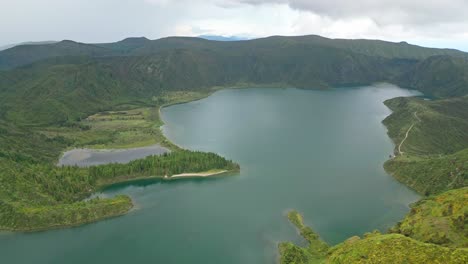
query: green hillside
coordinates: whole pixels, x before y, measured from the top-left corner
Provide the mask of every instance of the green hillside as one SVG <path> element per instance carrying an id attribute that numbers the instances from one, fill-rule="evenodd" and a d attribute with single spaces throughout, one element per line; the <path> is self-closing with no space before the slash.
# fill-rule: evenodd
<path id="1" fill-rule="evenodd" d="M 418 90 L 428 95 L 439 97 L 446 97 L 463 96 L 468 94 L 468 57 L 433 56 L 416 64 L 413 68 L 397 78 L 395 82 L 403 87 L 410 87 Z"/>
<path id="2" fill-rule="evenodd" d="M 170 176 L 176 174 L 190 172 L 203 172 L 215 169 L 220 170 L 234 171 L 239 169 L 238 165 L 215 154 L 185 151 L 166 143 L 158 128 L 162 123 L 154 109 L 145 108 L 132 111 L 121 111 L 114 113 L 103 113 L 99 116 L 115 115 L 116 121 L 101 120 L 97 116 L 84 121 L 47 127 L 24 127 L 0 120 L 0 208 L 0 230 L 31 231 L 79 225 L 124 214 L 133 207 L 131 199 L 125 196 L 103 199 L 84 200 L 97 190 L 107 185 L 139 178 L 155 177 L 161 179 L 166 175 Z M 71 146 L 96 146 L 105 147 L 128 143 L 127 129 L 139 132 L 139 140 L 150 139 L 152 144 L 157 143 L 166 145 L 174 150 L 171 154 L 158 157 L 150 157 L 125 164 L 112 164 L 89 168 L 67 167 L 59 167 L 55 165 L 59 156 L 64 149 Z M 163 95 L 158 102 L 169 103 L 197 98 L 198 94 L 187 93 L 174 95 Z M 139 142 L 133 140 L 132 145 Z"/>
<path id="3" fill-rule="evenodd" d="M 413 207 L 412 211 L 400 226 L 405 229 L 405 235 L 412 233 L 408 237 L 398 233 L 398 227 L 392 230 L 393 234 L 381 234 L 377 231 L 365 234 L 363 238 L 355 236 L 337 245 L 330 247 L 320 240 L 319 236 L 308 227 L 303 224 L 302 217 L 297 211 L 288 212 L 288 219 L 299 229 L 301 236 L 308 242 L 306 247 L 298 246 L 290 242 L 283 242 L 279 244 L 280 264 L 351 263 L 393 263 L 397 264 L 410 263 L 466 263 L 468 259 L 468 249 L 464 248 L 467 237 L 466 232 L 456 233 L 460 231 L 460 225 L 463 225 L 465 217 L 463 203 L 466 203 L 467 196 L 466 190 L 455 191 L 420 202 Z M 446 247 L 428 242 L 426 238 L 435 238 L 439 234 L 447 234 L 452 239 L 445 243 L 453 247 Z"/>
<path id="4" fill-rule="evenodd" d="M 319 47 L 308 49 L 298 49 L 294 47 L 284 47 L 280 53 L 274 47 L 266 50 L 259 49 L 255 54 L 243 50 L 225 53 L 218 53 L 201 50 L 171 50 L 161 51 L 154 55 L 138 57 L 132 56 L 102 57 L 98 58 L 82 57 L 55 58 L 5 72 L 0 73 L 0 90 L 3 115 L 6 119 L 24 124 L 44 125 L 74 121 L 100 111 L 109 110 L 124 103 L 135 102 L 145 105 L 153 104 L 151 99 L 158 96 L 164 91 L 201 90 L 219 86 L 233 86 L 245 84 L 279 84 L 303 88 L 325 88 L 329 87 L 366 84 L 386 79 L 399 74 L 403 68 L 410 67 L 397 64 L 392 60 L 352 53 L 332 48 Z"/>
<path id="5" fill-rule="evenodd" d="M 428 195 L 438 193 L 446 190 L 468 186 L 468 97 L 461 97 L 448 99 L 429 101 L 418 98 L 395 98 L 385 102 L 394 112 L 382 122 L 387 126 L 389 135 L 394 141 L 396 146 L 395 151 L 396 157 L 386 162 L 384 168 L 400 181 L 422 194 Z"/>
<path id="6" fill-rule="evenodd" d="M 414 125 L 401 147 L 401 151 L 409 155 L 415 155 L 450 154 L 463 149 L 468 148 L 468 121 L 468 97 L 464 97 L 441 100 L 424 100 L 420 98 L 415 97 L 411 98 L 396 98 L 388 100 L 384 103 L 394 112 L 382 122 L 387 126 L 389 135 L 394 141 L 397 147 L 405 137 L 409 128 Z M 398 154 L 398 148 L 394 151 Z"/>
<path id="7" fill-rule="evenodd" d="M 466 53 L 456 50 L 428 48 L 408 44 L 403 42 L 398 43 L 375 40 L 358 40 L 330 39 L 318 36 L 311 35 L 307 36 L 289 37 L 277 36 L 238 42 L 226 42 L 212 41 L 200 38 L 178 37 L 173 37 L 154 40 L 149 40 L 143 37 L 139 38 L 128 38 L 114 43 L 92 44 L 87 44 L 70 41 L 62 41 L 57 43 L 40 45 L 22 45 L 0 52 L 0 69 L 9 69 L 28 64 L 44 59 L 62 56 L 90 56 L 95 57 L 125 55 L 136 56 L 144 56 L 153 55 L 163 51 L 181 49 L 193 51 L 205 51 L 233 55 L 246 53 L 251 55 L 260 54 L 264 52 L 274 55 L 278 49 L 286 49 L 305 50 L 330 48 L 372 57 L 378 57 L 391 59 L 421 60 L 435 55 L 466 56 Z"/>
<path id="8" fill-rule="evenodd" d="M 468 223 L 467 219 L 468 211 L 468 187 L 463 188 L 446 192 L 439 195 L 424 199 L 412 205 L 411 212 L 390 231 L 393 233 L 399 233 L 423 242 L 432 243 L 444 246 L 453 247 L 468 247 Z"/>
<path id="9" fill-rule="evenodd" d="M 450 189 L 468 186 L 468 148 L 450 155 L 434 156 L 399 156 L 386 162 L 383 167 L 398 180 L 421 194 L 426 195 L 436 194 Z"/>

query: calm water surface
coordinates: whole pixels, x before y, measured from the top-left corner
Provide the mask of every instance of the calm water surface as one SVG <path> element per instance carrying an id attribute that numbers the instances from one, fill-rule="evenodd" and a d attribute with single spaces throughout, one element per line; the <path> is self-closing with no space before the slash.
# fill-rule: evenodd
<path id="1" fill-rule="evenodd" d="M 241 164 L 240 175 L 215 179 L 144 183 L 114 187 L 102 195 L 129 194 L 134 200 L 137 209 L 125 216 L 76 228 L 29 234 L 0 234 L 0 247 L 1 263 L 241 263 L 270 263 L 275 262 L 277 242 L 285 240 L 301 242 L 294 229 L 286 220 L 285 212 L 293 207 L 304 214 L 306 223 L 311 226 L 329 243 L 335 244 L 350 236 L 377 229 L 385 230 L 401 218 L 408 210 L 408 204 L 418 199 L 417 195 L 385 173 L 382 166 L 394 147 L 381 122 L 390 112 L 381 102 L 389 98 L 414 95 L 414 92 L 387 85 L 377 85 L 368 87 L 312 91 L 293 89 L 260 89 L 222 90 L 203 100 L 169 107 L 161 111 L 165 122 L 164 133 L 177 144 L 190 149 L 216 152 Z"/>
<path id="2" fill-rule="evenodd" d="M 70 166 L 76 165 L 80 167 L 85 167 L 98 165 L 110 163 L 127 163 L 133 160 L 143 158 L 152 155 L 161 155 L 170 151 L 166 148 L 159 145 L 154 145 L 152 146 L 135 148 L 123 149 L 95 150 L 97 149 L 75 149 L 65 152 L 60 159 L 58 163 L 59 166 L 65 165 Z"/>

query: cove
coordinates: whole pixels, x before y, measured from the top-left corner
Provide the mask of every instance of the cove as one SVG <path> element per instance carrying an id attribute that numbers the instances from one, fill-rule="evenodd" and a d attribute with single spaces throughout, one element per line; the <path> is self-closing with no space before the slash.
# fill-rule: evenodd
<path id="1" fill-rule="evenodd" d="M 386 129 L 381 122 L 391 112 L 383 104 L 384 100 L 399 96 L 412 96 L 418 93 L 386 84 L 354 88 L 332 89 L 324 91 L 291 89 L 230 89 L 217 92 L 205 99 L 162 109 L 165 136 L 183 148 L 214 152 L 240 163 L 240 174 L 220 178 L 177 181 L 142 182 L 109 188 L 101 195 L 129 194 L 136 205 L 135 210 L 124 216 L 76 228 L 28 234 L 8 233 L 0 235 L 0 252 L 3 263 L 273 263 L 277 256 L 277 241 L 301 241 L 283 214 L 289 209 L 296 209 L 304 215 L 307 224 L 317 231 L 328 243 L 335 244 L 349 237 L 377 229 L 384 230 L 393 225 L 409 211 L 408 205 L 419 198 L 417 194 L 397 182 L 383 170 L 383 163 L 393 151 L 394 146 L 386 134 Z"/>

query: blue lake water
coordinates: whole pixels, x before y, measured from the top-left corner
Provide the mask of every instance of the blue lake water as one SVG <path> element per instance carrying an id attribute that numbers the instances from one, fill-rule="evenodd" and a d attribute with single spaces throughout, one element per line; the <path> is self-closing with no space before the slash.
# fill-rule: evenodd
<path id="1" fill-rule="evenodd" d="M 241 164 L 240 174 L 221 178 L 164 182 L 143 182 L 131 185 L 123 185 L 107 190 L 103 195 L 130 194 L 136 205 L 136 209 L 124 216 L 76 228 L 28 234 L 0 234 L 0 252 L 4 263 L 167 263 L 273 263 L 277 257 L 277 242 L 287 240 L 302 242 L 284 216 L 288 209 L 296 209 L 304 215 L 306 223 L 319 233 L 324 240 L 332 244 L 338 243 L 349 237 L 377 229 L 384 231 L 401 219 L 409 211 L 408 204 L 417 200 L 419 196 L 396 181 L 384 171 L 382 165 L 392 152 L 394 147 L 381 122 L 391 112 L 383 104 L 384 100 L 399 96 L 410 96 L 418 93 L 386 84 L 354 88 L 333 89 L 325 91 L 271 88 L 222 90 L 202 100 L 163 109 L 162 116 L 166 124 L 163 129 L 167 137 L 178 145 L 190 149 L 216 152 Z"/>

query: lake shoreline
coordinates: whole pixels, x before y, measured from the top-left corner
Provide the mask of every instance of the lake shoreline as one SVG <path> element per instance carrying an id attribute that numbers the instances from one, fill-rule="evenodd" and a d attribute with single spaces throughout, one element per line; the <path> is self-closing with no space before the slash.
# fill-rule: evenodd
<path id="1" fill-rule="evenodd" d="M 120 180 L 113 182 L 105 183 L 101 183 L 97 189 L 97 191 L 101 191 L 113 186 L 120 185 L 127 185 L 143 181 L 170 181 L 188 179 L 213 178 L 227 176 L 237 173 L 240 170 L 222 170 L 218 172 L 207 173 L 209 172 L 190 173 L 190 172 L 186 173 L 178 174 L 170 176 L 163 176 L 159 175 L 151 176 L 147 176 L 132 178 L 128 178 Z"/>
<path id="2" fill-rule="evenodd" d="M 142 177 L 121 179 L 111 182 L 104 182 L 98 185 L 95 191 L 102 190 L 115 185 L 126 184 L 130 184 L 141 181 L 150 181 L 155 180 L 168 181 L 188 179 L 201 179 L 218 177 L 237 172 L 233 171 L 222 170 L 222 171 L 212 173 L 200 172 L 186 172 L 170 176 L 159 175 L 157 176 L 148 176 Z M 221 90 L 230 89 L 244 89 L 262 87 L 277 87 L 272 85 L 264 85 L 248 86 L 238 85 L 240 86 L 222 87 L 216 87 L 205 90 L 202 94 L 188 98 L 184 98 L 163 104 L 158 107 L 158 116 L 160 123 L 159 129 L 161 130 L 165 123 L 162 117 L 161 109 L 166 107 L 198 101 L 204 99 Z M 171 141 L 162 133 L 164 138 L 162 144 L 157 145 L 167 147 L 170 151 L 176 151 L 184 148 Z M 95 150 L 101 152 L 107 152 L 127 150 L 128 149 L 96 149 L 90 148 L 90 150 Z M 122 213 L 116 216 L 124 215 L 131 211 L 131 207 L 127 212 Z M 399 182 L 394 176 L 389 173 L 392 177 L 394 179 Z M 101 220 L 91 221 L 96 222 Z M 147 145 L 142 147 L 148 147 Z M 67 226 L 63 226 L 65 229 Z M 55 227 L 50 229 L 56 229 Z"/>

